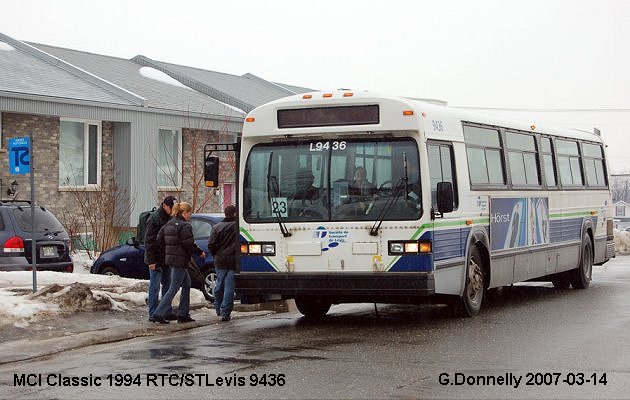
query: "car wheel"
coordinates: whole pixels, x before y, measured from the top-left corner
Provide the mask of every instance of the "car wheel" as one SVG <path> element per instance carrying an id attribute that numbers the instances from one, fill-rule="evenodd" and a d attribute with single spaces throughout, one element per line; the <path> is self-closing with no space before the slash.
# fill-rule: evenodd
<path id="1" fill-rule="evenodd" d="M 210 269 L 202 273 L 201 290 L 206 300 L 213 302 L 214 300 L 214 289 L 216 285 L 216 274 L 214 269 Z"/>
<path id="2" fill-rule="evenodd" d="M 119 275 L 119 272 L 116 267 L 115 267 L 111 265 L 106 265 L 100 268 L 100 274 L 107 275 L 111 275 L 109 276 L 115 275 Z"/>

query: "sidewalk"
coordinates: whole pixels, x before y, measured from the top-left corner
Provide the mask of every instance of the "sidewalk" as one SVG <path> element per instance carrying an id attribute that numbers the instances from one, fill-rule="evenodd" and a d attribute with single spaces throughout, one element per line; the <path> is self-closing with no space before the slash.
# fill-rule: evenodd
<path id="1" fill-rule="evenodd" d="M 7 326 L 0 330 L 0 365 L 42 357 L 87 346 L 121 341 L 139 337 L 166 335 L 180 331 L 221 323 L 210 303 L 191 305 L 191 316 L 197 321 L 183 324 L 175 322 L 168 324 L 149 323 L 145 307 L 137 307 L 127 311 L 112 311 L 80 312 L 67 315 L 57 315 L 49 319 L 45 319 L 34 322 L 25 327 Z M 263 305 L 246 305 L 236 304 L 232 315 L 233 319 L 238 319 L 288 311 L 286 302 L 276 302 Z"/>

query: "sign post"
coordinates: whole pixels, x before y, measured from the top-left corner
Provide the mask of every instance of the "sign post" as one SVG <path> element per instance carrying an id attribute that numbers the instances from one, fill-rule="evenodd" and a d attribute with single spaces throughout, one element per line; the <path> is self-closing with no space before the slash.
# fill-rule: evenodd
<path id="1" fill-rule="evenodd" d="M 35 227 L 35 196 L 33 162 L 33 158 L 31 148 L 31 144 L 33 141 L 33 135 L 31 130 L 28 137 L 24 137 L 12 138 L 8 140 L 9 154 L 9 172 L 13 175 L 17 175 L 30 174 L 31 210 L 31 250 L 33 281 L 33 292 L 37 292 L 37 279 L 36 275 L 37 269 L 36 259 L 37 259 Z"/>

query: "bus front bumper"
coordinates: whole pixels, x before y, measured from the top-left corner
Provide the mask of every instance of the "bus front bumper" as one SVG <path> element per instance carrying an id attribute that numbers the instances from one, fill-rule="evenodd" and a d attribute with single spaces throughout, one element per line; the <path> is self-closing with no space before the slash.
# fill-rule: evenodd
<path id="1" fill-rule="evenodd" d="M 260 273 L 248 272 L 235 274 L 236 290 L 241 296 L 262 296 L 279 295 L 286 299 L 298 296 L 322 296 L 341 301 L 359 301 L 400 300 L 434 295 L 435 289 L 434 277 L 432 272 L 395 272 L 355 273 L 290 273 L 266 272 Z"/>

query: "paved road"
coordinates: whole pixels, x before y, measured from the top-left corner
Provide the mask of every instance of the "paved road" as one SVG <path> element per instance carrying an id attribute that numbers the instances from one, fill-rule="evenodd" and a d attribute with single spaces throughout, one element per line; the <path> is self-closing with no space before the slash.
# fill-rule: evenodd
<path id="1" fill-rule="evenodd" d="M 347 305 L 334 307 L 326 321 L 311 323 L 292 313 L 238 320 L 225 324 L 217 324 L 158 338 L 140 338 L 119 343 L 90 347 L 31 362 L 8 364 L 0 367 L 0 398 L 194 398 L 585 398 L 629 398 L 630 388 L 630 257 L 620 257 L 594 270 L 594 280 L 589 290 L 555 290 L 548 284 L 525 284 L 500 292 L 476 319 L 454 319 L 439 307 L 378 305 L 378 314 L 372 305 Z M 58 387 L 61 377 L 83 377 L 89 386 Z M 120 374 L 139 386 L 111 386 L 107 374 Z M 31 374 L 32 387 L 14 387 L 14 375 Z M 253 382 L 262 380 L 264 375 L 266 385 L 251 386 Z M 160 374 L 177 374 L 164 380 Z M 180 387 L 180 379 L 191 386 Z M 224 386 L 216 386 L 219 378 Z M 118 376 L 112 375 L 112 385 Z"/>

